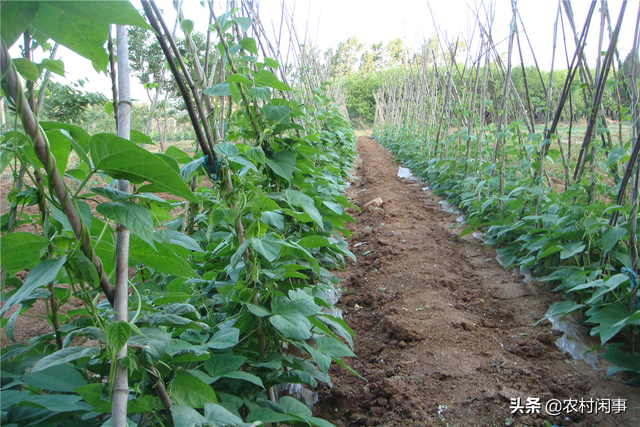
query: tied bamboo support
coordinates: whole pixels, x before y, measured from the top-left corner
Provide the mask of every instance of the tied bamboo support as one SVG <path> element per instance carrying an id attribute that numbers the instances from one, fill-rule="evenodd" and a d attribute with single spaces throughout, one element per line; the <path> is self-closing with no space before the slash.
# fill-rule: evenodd
<path id="1" fill-rule="evenodd" d="M 118 94 L 114 101 L 114 105 L 117 105 L 117 121 L 118 137 L 130 139 L 130 114 L 131 110 L 127 27 L 118 25 L 116 29 L 117 37 L 117 75 L 118 79 L 117 92 L 114 87 L 114 95 Z M 116 250 L 115 279 L 114 322 L 129 322 L 128 299 L 128 274 L 130 230 L 122 224 L 116 224 Z M 116 355 L 112 395 L 112 427 L 127 427 L 128 422 L 127 415 L 127 403 L 129 394 L 128 369 L 120 362 L 128 354 L 128 346 L 126 342 Z M 129 193 L 130 189 L 129 181 L 119 178 L 117 184 L 118 190 Z"/>

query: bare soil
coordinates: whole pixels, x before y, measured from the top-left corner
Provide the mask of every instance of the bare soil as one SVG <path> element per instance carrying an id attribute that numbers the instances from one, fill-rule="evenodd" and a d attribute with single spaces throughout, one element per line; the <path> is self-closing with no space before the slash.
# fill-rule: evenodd
<path id="1" fill-rule="evenodd" d="M 524 282 L 522 276 L 514 272 L 505 272 L 495 259 L 495 252 L 467 236 L 460 238 L 455 215 L 444 212 L 437 197 L 423 190 L 426 184 L 397 177 L 398 165 L 391 154 L 369 137 L 359 137 L 359 156 L 354 173 L 355 179 L 347 194 L 360 207 L 379 196 L 384 202 L 379 208 L 369 207 L 354 215 L 358 222 L 353 225 L 350 246 L 359 259 L 341 273 L 346 293 L 339 302 L 346 321 L 356 333 L 355 352 L 358 358 L 346 362 L 368 380 L 363 381 L 339 367 L 331 368 L 335 387 L 322 389 L 315 413 L 338 426 L 544 426 L 546 421 L 558 426 L 640 426 L 640 408 L 640 390 L 623 384 L 627 379 L 618 375 L 609 380 L 604 379 L 606 368 L 603 361 L 600 371 L 562 351 L 554 344 L 561 333 L 553 331 L 548 321 L 533 326 L 559 297 L 540 285 Z M 544 410 L 547 400 L 626 399 L 627 412 L 616 414 L 563 411 L 559 416 L 550 416 Z M 539 398 L 542 406 L 539 414 L 510 413 L 511 399 L 518 398 L 525 404 L 528 398 Z"/>

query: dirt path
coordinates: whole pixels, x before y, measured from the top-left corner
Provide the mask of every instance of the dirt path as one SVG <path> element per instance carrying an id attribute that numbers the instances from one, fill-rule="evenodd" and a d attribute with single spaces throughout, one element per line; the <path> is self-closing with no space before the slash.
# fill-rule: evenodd
<path id="1" fill-rule="evenodd" d="M 459 239 L 459 231 L 451 227 L 458 215 L 444 213 L 439 203 L 440 199 L 423 190 L 424 184 L 396 177 L 398 167 L 390 153 L 369 137 L 359 137 L 359 156 L 354 173 L 356 179 L 347 194 L 358 207 L 379 196 L 385 203 L 378 209 L 367 209 L 357 215 L 350 246 L 359 259 L 343 273 L 345 293 L 338 305 L 344 310 L 345 319 L 356 333 L 355 349 L 358 359 L 349 361 L 351 367 L 368 379 L 368 384 L 337 367 L 333 372 L 334 388 L 322 390 L 317 412 L 338 426 L 506 426 L 545 426 L 545 420 L 560 426 L 640 426 L 640 410 L 629 409 L 618 415 L 602 413 L 589 414 L 563 410 L 560 416 L 549 416 L 543 410 L 549 399 L 558 399 L 566 405 L 566 399 L 627 399 L 627 408 L 640 407 L 639 389 L 623 385 L 620 378 L 604 381 L 604 370 L 596 371 L 583 361 L 576 361 L 554 346 L 559 333 L 551 330 L 549 322 L 533 327 L 556 297 L 537 285 L 524 283 L 521 276 L 503 270 L 495 259 L 495 252 L 473 241 Z M 523 406 L 529 398 L 539 398 L 542 405 L 541 414 L 510 414 L 511 398 L 521 398 Z"/>

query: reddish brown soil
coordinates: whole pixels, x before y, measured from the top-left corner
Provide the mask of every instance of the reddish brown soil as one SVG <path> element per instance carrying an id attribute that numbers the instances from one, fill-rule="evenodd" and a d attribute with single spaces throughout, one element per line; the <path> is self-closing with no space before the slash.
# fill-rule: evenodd
<path id="1" fill-rule="evenodd" d="M 333 368 L 334 388 L 322 390 L 316 413 L 339 426 L 545 426 L 545 420 L 559 426 L 640 426 L 640 409 L 629 409 L 620 415 L 566 413 L 553 417 L 546 414 L 510 414 L 510 398 L 539 398 L 544 405 L 550 399 L 624 398 L 628 408 L 640 408 L 640 391 L 623 384 L 624 378 L 604 380 L 605 370 L 596 371 L 583 361 L 576 361 L 555 346 L 558 335 L 546 321 L 534 327 L 557 297 L 536 284 L 525 284 L 520 275 L 504 271 L 495 260 L 496 252 L 471 239 L 460 239 L 454 224 L 457 215 L 445 213 L 438 203 L 440 199 L 421 189 L 426 185 L 396 177 L 398 168 L 391 154 L 369 137 L 360 137 L 359 156 L 354 173 L 356 179 L 347 194 L 358 207 L 380 196 L 384 202 L 380 208 L 369 208 L 357 215 L 350 243 L 359 260 L 342 273 L 345 294 L 338 305 L 344 310 L 346 320 L 356 333 L 355 350 L 358 358 L 347 362 L 369 382 L 359 379 L 340 368 Z"/>

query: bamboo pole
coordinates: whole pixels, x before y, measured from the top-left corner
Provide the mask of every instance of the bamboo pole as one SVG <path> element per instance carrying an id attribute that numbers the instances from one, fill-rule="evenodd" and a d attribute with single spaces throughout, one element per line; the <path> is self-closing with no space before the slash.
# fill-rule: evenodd
<path id="1" fill-rule="evenodd" d="M 117 39 L 117 57 L 118 97 L 117 101 L 118 109 L 118 136 L 125 139 L 130 139 L 130 116 L 131 110 L 129 61 L 127 27 L 119 25 L 116 27 Z M 130 230 L 122 224 L 116 223 L 116 232 L 115 293 L 114 304 L 114 322 L 129 322 L 128 303 L 128 276 L 129 244 Z M 128 369 L 120 361 L 127 356 L 128 348 L 126 342 L 116 355 L 116 364 L 114 378 L 112 386 L 111 411 L 111 426 L 116 427 L 127 427 L 127 403 L 129 394 L 128 375 Z M 117 179 L 117 190 L 130 193 L 129 180 Z"/>

